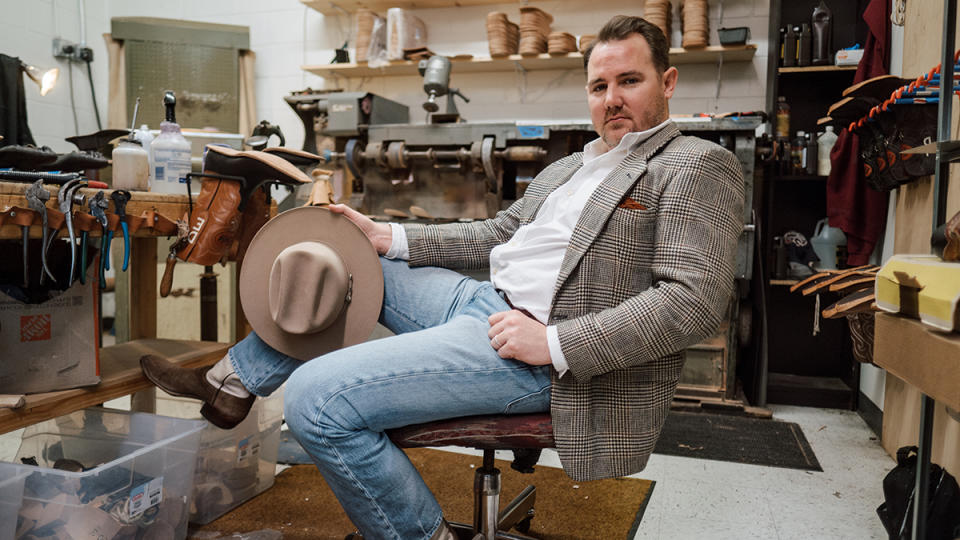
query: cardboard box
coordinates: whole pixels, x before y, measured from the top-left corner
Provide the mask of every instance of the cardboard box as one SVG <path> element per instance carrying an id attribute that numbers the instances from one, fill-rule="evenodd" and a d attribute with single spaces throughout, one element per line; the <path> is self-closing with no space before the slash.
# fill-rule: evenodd
<path id="1" fill-rule="evenodd" d="M 98 267 L 96 261 L 89 266 L 85 285 L 76 280 L 71 287 L 54 298 L 40 304 L 25 304 L 0 292 L 0 344 L 3 360 L 0 364 L 0 393 L 17 394 L 45 392 L 99 384 L 100 378 L 98 339 L 99 329 L 98 304 L 98 284 L 95 271 Z"/>
<path id="2" fill-rule="evenodd" d="M 874 363 L 938 401 L 955 410 L 960 410 L 960 357 L 960 334 L 946 333 L 929 329 L 916 320 L 879 312 L 876 316 L 874 350 Z"/>
<path id="3" fill-rule="evenodd" d="M 839 66 L 842 65 L 858 65 L 864 53 L 864 49 L 841 49 L 836 52 L 835 57 L 835 64 Z"/>
<path id="4" fill-rule="evenodd" d="M 951 331 L 960 330 L 960 311 L 957 306 L 960 301 L 960 263 L 946 262 L 933 255 L 895 255 L 888 260 L 876 275 L 875 294 L 877 306 L 882 310 L 920 319 L 924 323 L 940 330 Z"/>

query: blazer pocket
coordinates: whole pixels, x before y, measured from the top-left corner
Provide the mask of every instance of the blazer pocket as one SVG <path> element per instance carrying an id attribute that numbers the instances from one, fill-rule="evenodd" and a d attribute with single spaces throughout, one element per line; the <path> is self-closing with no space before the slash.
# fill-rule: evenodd
<path id="1" fill-rule="evenodd" d="M 629 197 L 628 197 L 617 206 L 620 208 L 635 210 L 647 210 L 647 207 L 641 203 Z"/>

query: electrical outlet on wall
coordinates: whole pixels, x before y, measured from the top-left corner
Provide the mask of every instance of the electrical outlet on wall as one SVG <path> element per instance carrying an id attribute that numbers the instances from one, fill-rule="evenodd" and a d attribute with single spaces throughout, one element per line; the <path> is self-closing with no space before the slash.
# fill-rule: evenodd
<path id="1" fill-rule="evenodd" d="M 53 38 L 53 57 L 60 58 L 76 62 L 87 62 L 93 60 L 93 53 L 91 48 L 87 47 L 82 47 L 78 44 L 61 38 Z"/>

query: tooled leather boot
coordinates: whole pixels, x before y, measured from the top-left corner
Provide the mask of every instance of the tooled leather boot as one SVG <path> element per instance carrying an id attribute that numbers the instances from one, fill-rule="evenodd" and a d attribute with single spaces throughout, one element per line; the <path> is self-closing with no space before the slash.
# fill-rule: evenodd
<path id="1" fill-rule="evenodd" d="M 213 366 L 208 366 L 192 369 L 182 367 L 157 356 L 145 355 L 140 360 L 142 372 L 153 384 L 172 395 L 197 399 L 203 402 L 200 414 L 216 426 L 223 429 L 231 429 L 241 422 L 248 414 L 256 398 L 255 394 L 242 398 L 230 394 L 211 384 L 206 378 L 206 374 Z"/>
<path id="2" fill-rule="evenodd" d="M 211 265 L 221 261 L 227 255 L 241 231 L 240 205 L 262 182 L 273 180 L 291 184 L 309 183 L 311 178 L 282 158 L 264 152 L 242 151 L 216 146 L 208 146 L 204 162 L 204 173 L 243 178 L 243 182 L 215 177 L 204 177 L 200 193 L 189 219 L 189 232 L 186 243 L 177 252 L 177 257 L 182 260 L 204 265 Z"/>

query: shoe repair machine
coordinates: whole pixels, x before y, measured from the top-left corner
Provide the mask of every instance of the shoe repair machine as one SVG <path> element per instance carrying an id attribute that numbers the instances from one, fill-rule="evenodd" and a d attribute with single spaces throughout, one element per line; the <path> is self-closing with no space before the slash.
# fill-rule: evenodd
<path id="1" fill-rule="evenodd" d="M 464 95 L 449 86 L 450 60 L 436 55 L 418 64 L 424 80 L 426 123 L 413 124 L 407 106 L 370 93 L 303 90 L 284 98 L 303 121 L 306 133 L 304 150 L 319 154 L 349 180 L 342 185 L 350 192 L 350 205 L 368 214 L 389 219 L 409 217 L 438 222 L 491 217 L 521 195 L 527 183 L 549 163 L 582 149 L 584 145 L 597 136 L 589 123 L 568 122 L 534 123 L 506 122 L 482 123 L 465 121 L 457 111 L 454 97 Z M 677 399 L 701 403 L 709 401 L 715 406 L 740 407 L 735 383 L 737 350 L 751 340 L 750 300 L 746 298 L 752 273 L 754 235 L 752 213 L 753 176 L 755 157 L 755 131 L 761 120 L 755 116 L 733 116 L 725 118 L 698 118 L 676 119 L 680 131 L 716 142 L 733 152 L 742 164 L 747 199 L 744 212 L 745 230 L 740 240 L 737 257 L 738 302 L 733 302 L 723 331 L 713 339 L 689 349 Z M 446 108 L 441 113 L 437 99 L 446 96 Z"/>

